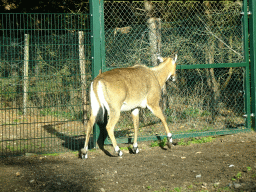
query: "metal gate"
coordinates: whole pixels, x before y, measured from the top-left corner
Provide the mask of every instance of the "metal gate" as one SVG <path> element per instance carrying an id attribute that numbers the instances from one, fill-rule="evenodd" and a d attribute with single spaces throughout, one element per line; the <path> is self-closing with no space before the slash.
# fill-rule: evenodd
<path id="1" fill-rule="evenodd" d="M 84 143 L 85 125 L 90 111 L 88 95 L 88 89 L 91 81 L 101 70 L 105 71 L 113 68 L 130 66 L 139 63 L 151 66 L 155 64 L 155 55 L 169 56 L 173 51 L 178 51 L 178 82 L 168 82 L 163 92 L 162 106 L 174 138 L 227 134 L 249 131 L 254 127 L 255 117 L 255 46 L 255 2 L 251 0 L 242 2 L 238 1 L 152 1 L 105 1 L 91 0 L 88 5 L 90 12 L 82 14 L 0 14 L 0 152 L 0 156 L 13 155 L 28 153 L 46 153 L 61 152 L 80 149 Z M 139 134 L 139 141 L 162 139 L 165 135 L 163 127 L 158 119 L 146 110 L 141 110 Z M 129 112 L 123 112 L 115 130 L 115 134 L 118 142 L 128 143 L 133 141 L 133 125 Z M 90 146 L 95 148 L 98 142 L 110 143 L 105 130 L 96 125 L 93 132 Z"/>
<path id="2" fill-rule="evenodd" d="M 250 89 L 250 72 L 248 34 L 248 14 L 252 27 L 253 12 L 250 0 L 250 11 L 248 10 L 247 1 L 219 1 L 215 2 L 207 1 L 134 1 L 128 2 L 118 1 L 104 1 L 104 15 L 102 14 L 100 20 L 104 20 L 100 27 L 105 29 L 102 38 L 104 43 L 105 55 L 102 55 L 102 70 L 105 71 L 113 68 L 131 66 L 139 63 L 151 66 L 156 64 L 156 55 L 168 56 L 174 51 L 178 52 L 178 79 L 177 83 L 167 82 L 166 87 L 163 91 L 163 98 L 162 105 L 166 115 L 169 127 L 176 138 L 229 134 L 247 131 L 251 131 L 251 117 L 255 117 L 251 110 L 251 100 Z M 139 141 L 162 139 L 165 134 L 162 124 L 149 110 L 143 110 L 140 118 Z M 119 121 L 115 128 L 115 134 L 118 142 L 130 143 L 133 139 L 133 126 L 130 112 L 123 112 Z M 107 144 L 111 143 L 108 138 L 104 141 Z M 99 134 L 101 128 L 96 128 Z"/>

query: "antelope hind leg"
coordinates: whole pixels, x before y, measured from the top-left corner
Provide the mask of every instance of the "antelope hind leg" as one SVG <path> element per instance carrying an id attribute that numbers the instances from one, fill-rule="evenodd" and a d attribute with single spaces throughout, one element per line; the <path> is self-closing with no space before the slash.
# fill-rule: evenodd
<path id="1" fill-rule="evenodd" d="M 95 118 L 92 114 L 90 118 L 90 119 L 87 124 L 87 128 L 86 137 L 84 148 L 81 149 L 80 154 L 81 158 L 83 159 L 87 159 L 88 157 L 88 145 L 90 137 L 90 134 L 93 126 L 95 122 Z"/>
<path id="2" fill-rule="evenodd" d="M 114 151 L 119 155 L 117 156 L 122 156 L 123 154 L 123 153 L 117 145 L 117 144 L 114 134 L 114 128 L 116 124 L 119 119 L 120 115 L 120 110 L 119 112 L 115 111 L 110 111 L 109 116 L 109 120 L 106 127 L 108 134 L 111 140 L 112 144 L 114 148 Z"/>

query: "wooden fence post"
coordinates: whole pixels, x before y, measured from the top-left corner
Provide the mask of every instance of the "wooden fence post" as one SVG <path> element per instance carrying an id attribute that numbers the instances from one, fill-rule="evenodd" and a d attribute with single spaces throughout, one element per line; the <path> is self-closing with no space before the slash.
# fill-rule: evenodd
<path id="1" fill-rule="evenodd" d="M 151 17 L 153 18 L 148 19 L 149 35 L 150 50 L 151 54 L 151 61 L 153 65 L 153 66 L 157 66 L 157 38 L 156 31 L 157 31 L 156 27 L 157 28 L 155 20 L 155 18 Z"/>
<path id="2" fill-rule="evenodd" d="M 80 65 L 81 83 L 82 100 L 83 110 L 83 120 L 82 120 L 85 125 L 87 112 L 86 107 L 87 102 L 86 87 L 86 81 L 85 64 L 85 56 L 84 39 L 84 33 L 83 31 L 79 31 L 79 57 Z"/>
<path id="3" fill-rule="evenodd" d="M 28 72 L 29 56 L 29 34 L 25 34 L 24 52 L 24 62 L 23 79 L 23 114 L 26 115 L 27 113 L 27 107 L 28 91 Z"/>

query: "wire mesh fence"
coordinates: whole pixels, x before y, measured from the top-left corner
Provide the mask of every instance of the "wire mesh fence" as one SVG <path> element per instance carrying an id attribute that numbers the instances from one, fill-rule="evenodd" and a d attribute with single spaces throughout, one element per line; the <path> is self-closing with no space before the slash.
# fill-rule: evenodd
<path id="1" fill-rule="evenodd" d="M 246 128 L 245 120 L 242 116 L 245 112 L 245 83 L 246 67 L 234 67 L 229 64 L 244 62 L 245 58 L 243 26 L 241 11 L 243 2 L 235 1 L 104 1 L 105 49 L 105 60 L 106 66 L 102 66 L 103 70 L 119 67 L 124 67 L 140 64 L 151 66 L 157 65 L 157 54 L 167 58 L 174 52 L 178 53 L 177 71 L 178 77 L 177 82 L 167 82 L 166 87 L 163 91 L 163 97 L 161 104 L 167 119 L 168 125 L 172 132 L 176 134 L 193 133 L 212 131 L 242 129 Z M 88 90 L 92 77 L 91 32 L 89 14 L 0 14 L 0 151 L 0 155 L 19 154 L 29 152 L 46 153 L 80 149 L 84 141 L 85 128 L 82 122 L 87 120 L 89 115 L 89 105 Z M 159 120 L 147 109 L 141 109 L 140 118 L 139 137 L 165 135 L 163 127 Z M 129 138 L 133 137 L 133 124 L 129 112 L 123 112 L 115 130 L 116 137 Z"/>
<path id="2" fill-rule="evenodd" d="M 242 116 L 245 112 L 244 86 L 245 76 L 245 67 L 227 67 L 226 63 L 239 63 L 244 61 L 243 22 L 241 14 L 242 8 L 242 2 L 238 1 L 218 1 L 214 2 L 208 1 L 133 1 L 127 2 L 109 1 L 105 1 L 104 8 L 105 19 L 106 59 L 106 64 L 107 70 L 114 67 L 124 67 L 131 66 L 135 64 L 143 64 L 149 66 L 157 65 L 156 55 L 161 55 L 164 57 L 170 56 L 174 52 L 178 52 L 178 78 L 176 82 L 167 82 L 166 90 L 164 90 L 163 95 L 162 105 L 170 128 L 173 133 L 184 133 L 212 131 L 241 128 L 245 128 L 245 120 Z M 165 135 L 164 129 L 159 120 L 148 110 L 143 109 L 140 118 L 140 123 L 139 136 Z M 130 112 L 124 112 L 121 117 L 119 122 L 116 126 L 116 137 L 133 137 L 133 126 Z M 198 65 L 197 69 L 180 69 L 184 66 L 190 66 L 192 65 Z M 217 68 L 203 67 L 201 66 L 211 64 L 219 64 Z"/>
<path id="3" fill-rule="evenodd" d="M 80 119 L 87 118 L 88 100 L 87 93 L 88 85 L 91 80 L 91 56 L 90 29 L 88 14 L 0 14 L 0 21 L 1 30 L 0 41 L 0 97 L 1 101 L 0 108 L 0 155 L 12 154 L 28 152 L 55 152 L 78 149 L 81 139 L 80 135 L 84 136 L 84 127 Z"/>
<path id="4" fill-rule="evenodd" d="M 178 65 L 206 64 L 211 63 L 233 63 L 243 61 L 243 47 L 242 40 L 243 36 L 241 15 L 242 3 L 238 1 L 234 2 L 226 1 L 213 2 L 187 1 L 154 1 L 149 4 L 147 9 L 144 1 L 128 2 L 106 1 L 104 5 L 106 46 L 106 65 L 119 67 L 141 63 L 149 65 L 154 65 L 151 61 L 152 54 L 152 50 L 166 57 L 170 55 L 172 51 L 177 51 L 179 55 L 179 61 L 183 61 Z M 157 41 L 153 44 L 158 48 L 152 48 L 152 41 Z"/>

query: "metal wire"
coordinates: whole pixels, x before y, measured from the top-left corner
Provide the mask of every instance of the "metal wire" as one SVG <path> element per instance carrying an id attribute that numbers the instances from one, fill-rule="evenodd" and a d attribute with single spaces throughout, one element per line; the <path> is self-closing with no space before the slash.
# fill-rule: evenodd
<path id="1" fill-rule="evenodd" d="M 1 133 L 0 138 L 0 155 L 8 155 L 29 153 L 33 152 L 42 153 L 57 152 L 71 150 L 78 150 L 84 139 L 81 135 L 84 136 L 85 129 L 81 119 L 87 120 L 87 113 L 83 114 L 84 109 L 89 110 L 89 101 L 84 102 L 84 98 L 88 100 L 87 91 L 91 77 L 90 29 L 88 14 L 0 14 L 1 27 L 0 60 L 1 64 L 0 69 L 0 96 L 1 102 L 0 109 L 0 127 Z M 27 65 L 28 73 L 24 72 L 25 65 Z M 25 48 L 29 50 L 28 54 L 25 53 Z M 23 100 L 26 94 L 27 100 Z M 86 93 L 81 93 L 83 89 Z"/>
<path id="2" fill-rule="evenodd" d="M 178 52 L 178 79 L 176 83 L 170 82 L 167 83 L 167 93 L 165 93 L 164 107 L 163 107 L 169 126 L 173 133 L 185 133 L 194 132 L 215 131 L 227 129 L 245 128 L 245 119 L 241 116 L 245 113 L 244 86 L 245 67 L 228 68 L 226 64 L 239 63 L 244 62 L 242 22 L 241 16 L 242 2 L 218 1 L 219 2 L 204 1 L 134 1 L 128 2 L 106 1 L 104 5 L 105 22 L 106 56 L 106 62 L 107 70 L 114 67 L 124 67 L 136 64 L 142 64 L 150 66 L 156 65 L 152 62 L 152 55 L 156 54 L 160 54 L 165 57 L 172 55 L 172 52 Z M 140 136 L 165 135 L 163 127 L 159 120 L 151 114 L 150 110 L 143 110 L 140 119 Z M 119 122 L 116 127 L 115 137 L 133 137 L 133 125 L 130 117 L 130 113 L 123 113 Z M 193 65 L 201 65 L 193 69 L 181 69 L 181 66 L 191 66 Z M 202 67 L 202 66 L 216 63 L 218 68 Z M 154 29 L 150 25 L 150 20 L 154 20 Z M 154 37 L 155 43 L 152 39 L 152 33 Z M 157 47 L 152 49 L 152 44 Z"/>

